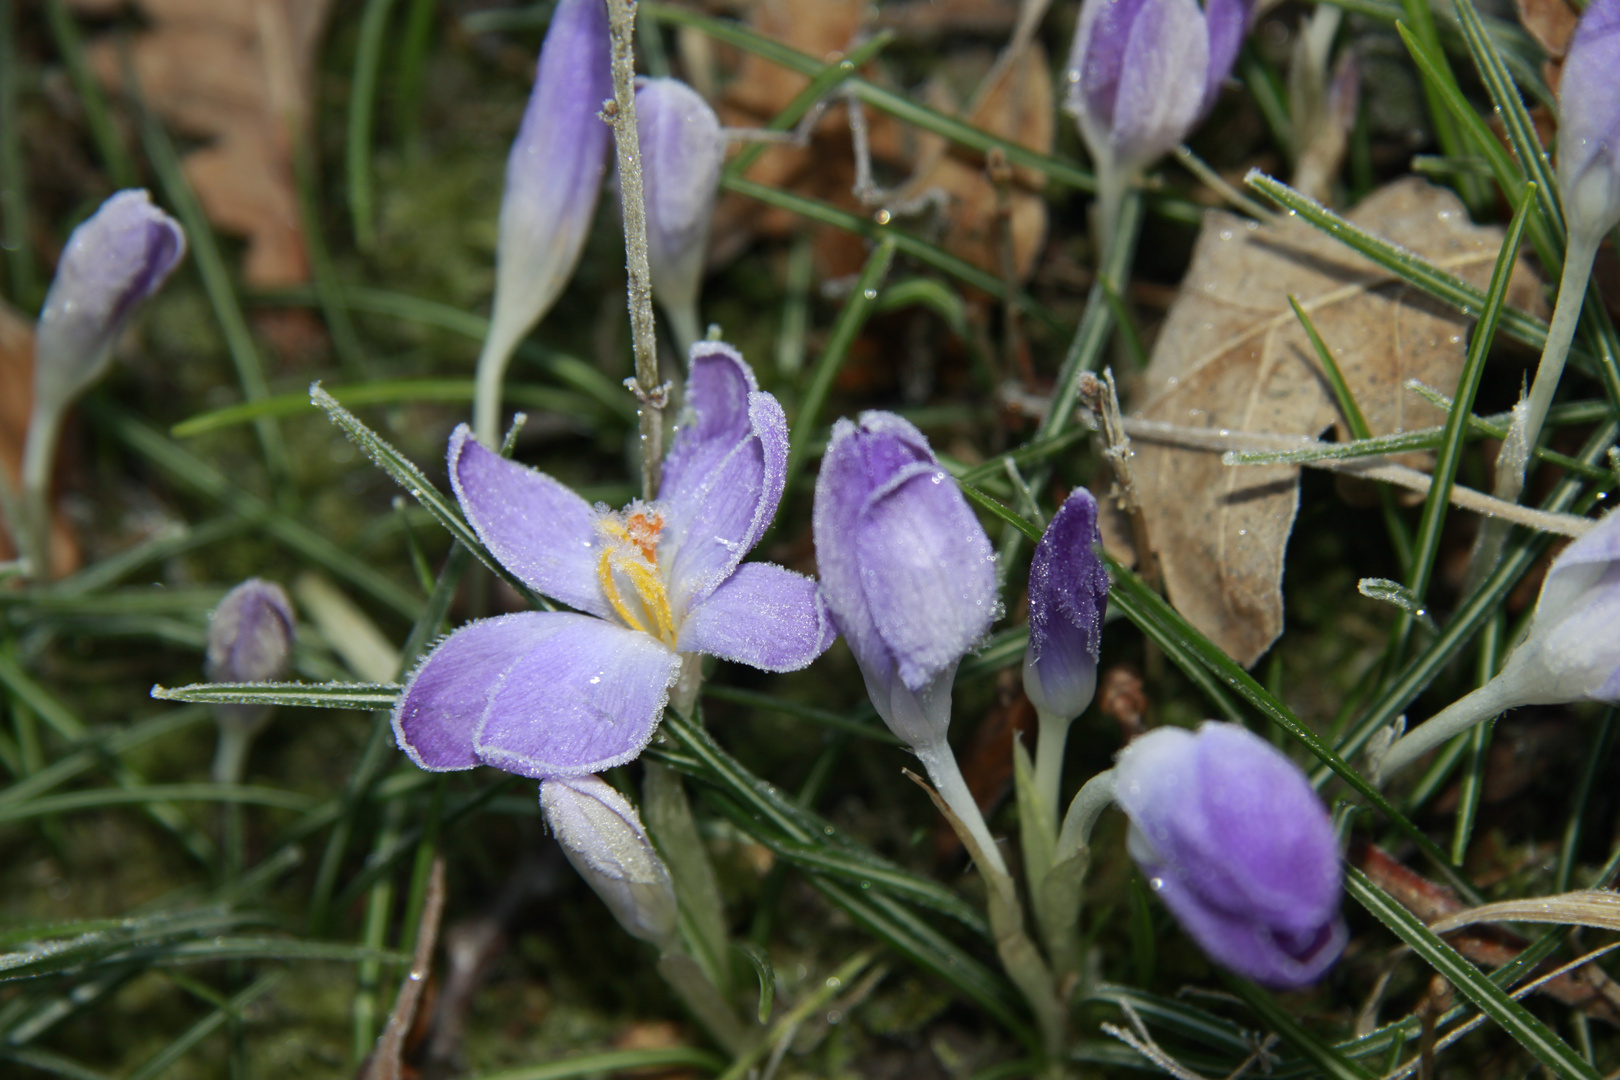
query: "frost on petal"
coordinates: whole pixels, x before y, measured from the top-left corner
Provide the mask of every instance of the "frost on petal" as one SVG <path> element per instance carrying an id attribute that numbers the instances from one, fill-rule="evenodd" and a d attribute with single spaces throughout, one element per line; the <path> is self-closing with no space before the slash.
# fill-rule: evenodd
<path id="1" fill-rule="evenodd" d="M 596 775 L 547 778 L 540 787 L 540 801 L 549 826 L 571 864 L 611 910 L 619 922 L 631 935 L 656 944 L 666 943 L 676 930 L 677 904 L 671 877 L 653 846 L 633 805 Z"/>
<path id="2" fill-rule="evenodd" d="M 1620 562 L 1579 565 L 1599 570 L 1601 575 L 1589 582 L 1583 592 L 1555 611 L 1545 614 L 1539 605 L 1531 634 L 1520 649 L 1535 649 L 1538 666 L 1546 673 L 1542 691 L 1530 703 L 1550 704 L 1584 698 L 1607 701 L 1620 701 Z"/>
<path id="3" fill-rule="evenodd" d="M 493 687 L 473 741 L 475 751 L 482 762 L 522 775 L 540 778 L 598 772 L 634 759 L 648 742 L 660 718 L 680 663 L 677 654 L 649 635 L 583 615 L 554 614 L 549 617 L 567 622 L 559 632 L 517 659 Z"/>
<path id="4" fill-rule="evenodd" d="M 1197 119 L 1203 100 L 1209 61 L 1209 43 L 1206 24 L 1194 0 L 1146 0 L 1132 25 L 1122 66 L 1109 141 L 1114 160 L 1130 167 L 1140 167 L 1163 155 L 1185 138 Z"/>
<path id="5" fill-rule="evenodd" d="M 996 603 L 994 557 L 988 538 L 953 480 L 938 465 L 907 465 L 871 495 L 860 515 L 854 536 L 862 589 L 876 627 L 896 659 L 901 679 L 913 690 L 919 689 L 947 665 L 955 662 L 985 634 L 994 618 Z"/>
<path id="6" fill-rule="evenodd" d="M 655 297 L 668 308 L 694 304 L 700 289 L 709 229 L 725 148 L 719 120 L 698 92 L 674 78 L 642 79 L 637 91 L 637 121 L 643 155 L 650 269 Z"/>
<path id="7" fill-rule="evenodd" d="M 409 677 L 391 718 L 398 745 L 420 768 L 437 771 L 469 769 L 480 763 L 472 744 L 493 686 L 506 669 L 564 627 L 566 620 L 578 616 L 528 612 L 477 621 L 460 628 L 438 644 Z"/>
<path id="8" fill-rule="evenodd" d="M 1104 133 L 1112 127 L 1130 29 L 1146 0 L 1089 0 L 1082 7 L 1068 65 L 1068 108 Z"/>
<path id="9" fill-rule="evenodd" d="M 1536 619 L 1548 616 L 1559 620 L 1586 590 L 1605 573 L 1610 565 L 1620 564 L 1620 511 L 1612 511 L 1603 518 L 1596 527 L 1567 546 L 1554 561 L 1547 574 L 1538 600 Z"/>
<path id="10" fill-rule="evenodd" d="M 1095 499 L 1084 489 L 1076 489 L 1059 509 L 1036 547 L 1029 576 L 1030 634 L 1024 669 L 1025 690 L 1038 709 L 1063 719 L 1078 716 L 1090 702 L 1094 693 L 1102 624 L 1110 582 L 1096 551 L 1101 544 Z"/>
<path id="11" fill-rule="evenodd" d="M 692 349 L 691 414 L 667 460 L 659 501 L 666 523 L 658 558 L 670 581 L 671 603 L 678 619 L 726 580 L 761 537 L 774 516 L 783 488 L 788 447 L 786 420 L 774 396 L 753 389 L 753 374 L 733 349 L 706 342 Z"/>
<path id="12" fill-rule="evenodd" d="M 602 594 L 597 574 L 601 540 L 595 528 L 595 510 L 574 492 L 549 476 L 501 457 L 476 442 L 466 425 L 459 425 L 449 443 L 448 464 L 453 490 L 470 524 L 495 558 L 527 585 L 570 606 L 607 618 L 611 610 Z"/>
<path id="13" fill-rule="evenodd" d="M 767 671 L 780 672 L 802 669 L 827 650 L 836 635 L 829 613 L 814 580 L 769 563 L 745 563 L 704 601 L 693 606 L 681 628 L 676 650 L 712 655 Z"/>

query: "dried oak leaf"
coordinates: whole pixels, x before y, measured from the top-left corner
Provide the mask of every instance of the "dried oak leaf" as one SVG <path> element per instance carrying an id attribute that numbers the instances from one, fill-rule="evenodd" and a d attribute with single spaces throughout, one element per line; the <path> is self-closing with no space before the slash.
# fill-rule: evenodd
<path id="1" fill-rule="evenodd" d="M 1341 440 L 1349 437 L 1329 384 L 1286 298 L 1291 294 L 1307 309 L 1342 372 L 1374 435 L 1443 423 L 1442 412 L 1402 388 L 1412 378 L 1449 391 L 1457 385 L 1471 320 L 1392 278 L 1389 273 L 1295 218 L 1262 226 L 1220 211 L 1206 214 L 1191 265 L 1151 356 L 1139 417 L 1178 425 L 1314 437 L 1333 426 Z M 1219 454 L 1137 441 L 1134 467 L 1149 531 L 1171 602 L 1200 630 L 1246 667 L 1256 661 L 1282 632 L 1282 559 L 1298 505 L 1298 466 L 1223 466 Z M 1348 215 L 1351 221 L 1482 287 L 1488 282 L 1503 232 L 1472 224 L 1463 205 L 1448 191 L 1409 177 L 1379 189 Z M 1515 306 L 1532 309 L 1540 300 L 1535 276 L 1517 266 L 1507 298 Z"/>
<path id="2" fill-rule="evenodd" d="M 242 278 L 251 287 L 273 287 L 301 283 L 309 278 L 307 251 L 301 229 L 292 154 L 296 136 L 309 112 L 314 54 L 331 0 L 137 0 L 151 27 L 134 39 L 130 57 L 146 104 L 183 134 L 212 141 L 184 157 L 184 170 L 210 220 L 221 229 L 248 238 Z M 90 58 L 99 79 L 116 90 L 125 84 L 118 44 L 104 39 L 91 45 Z M 71 5 L 88 11 L 106 8 L 104 0 L 70 0 Z"/>

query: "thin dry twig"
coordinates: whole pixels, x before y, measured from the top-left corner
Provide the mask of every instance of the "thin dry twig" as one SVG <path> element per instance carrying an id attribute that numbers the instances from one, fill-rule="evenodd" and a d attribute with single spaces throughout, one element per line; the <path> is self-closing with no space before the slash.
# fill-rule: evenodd
<path id="1" fill-rule="evenodd" d="M 1128 1031 L 1114 1024 L 1104 1023 L 1099 1026 L 1102 1031 L 1124 1043 L 1165 1072 L 1179 1080 L 1207 1080 L 1202 1075 L 1180 1064 L 1155 1042 L 1138 1013 L 1128 1001 L 1120 1000 L 1119 1005 L 1134 1031 Z M 1223 1079 L 1238 1080 L 1257 1064 L 1267 1059 L 1279 1036 L 1271 1033 L 1258 1043 L 1248 1058 Z"/>
<path id="2" fill-rule="evenodd" d="M 446 890 L 444 855 L 437 854 L 432 864 L 410 969 L 403 980 L 385 1028 L 379 1036 L 367 1070 L 361 1074 L 368 1080 L 400 1080 L 402 1073 L 401 1058 L 406 1037 L 412 1027 L 431 967 L 444 907 Z"/>

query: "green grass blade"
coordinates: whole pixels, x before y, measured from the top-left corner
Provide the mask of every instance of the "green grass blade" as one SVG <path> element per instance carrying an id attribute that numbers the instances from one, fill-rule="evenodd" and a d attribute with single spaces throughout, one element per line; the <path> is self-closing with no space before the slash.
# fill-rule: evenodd
<path id="1" fill-rule="evenodd" d="M 112 119 L 105 94 L 86 60 L 82 37 L 77 23 L 64 0 L 46 0 L 44 7 L 50 29 L 84 113 L 85 122 L 115 188 L 123 189 L 137 186 L 138 178 L 130 156 Z"/>
<path id="2" fill-rule="evenodd" d="M 348 200 L 357 247 L 367 251 L 375 242 L 373 179 L 371 164 L 372 139 L 378 80 L 388 19 L 396 0 L 367 0 L 362 15 L 349 95 L 345 152 Z"/>
<path id="3" fill-rule="evenodd" d="M 116 757 L 124 752 L 212 719 L 211 711 L 200 707 L 190 706 L 165 712 L 138 722 L 126 728 L 95 732 L 79 744 L 79 748 L 25 778 L 0 790 L 0 806 L 33 798 Z"/>
<path id="4" fill-rule="evenodd" d="M 205 783 L 156 784 L 127 788 L 99 788 L 38 797 L 21 803 L 0 805 L 0 822 L 23 820 L 55 814 L 102 809 L 113 806 L 138 805 L 161 802 L 197 801 L 248 804 L 300 811 L 308 810 L 316 801 L 309 796 L 284 790 L 259 786 Z"/>
<path id="5" fill-rule="evenodd" d="M 191 489 L 261 526 L 279 541 L 406 617 L 414 617 L 420 605 L 398 583 L 295 519 L 270 507 L 265 501 L 249 493 L 145 423 L 104 401 L 88 400 L 82 406 L 100 430 L 105 431 Z"/>
<path id="6" fill-rule="evenodd" d="M 1280 1036 L 1282 1040 L 1317 1067 L 1321 1075 L 1336 1080 L 1374 1080 L 1374 1074 L 1341 1053 L 1338 1049 L 1319 1040 L 1306 1029 L 1264 989 L 1240 978 L 1223 974 L 1222 982 L 1258 1015 L 1266 1026 Z"/>
<path id="7" fill-rule="evenodd" d="M 1600 1080 L 1600 1074 L 1550 1029 L 1456 951 L 1355 867 L 1346 867 L 1346 891 L 1475 1004 L 1553 1073 L 1569 1080 Z"/>
<path id="8" fill-rule="evenodd" d="M 150 694 L 154 699 L 212 704 L 232 703 L 367 710 L 392 709 L 403 687 L 395 684 L 361 683 L 202 683 L 175 688 L 153 687 Z"/>
<path id="9" fill-rule="evenodd" d="M 871 315 L 896 251 L 895 235 L 891 234 L 881 239 L 869 257 L 851 293 L 837 317 L 822 353 L 816 362 L 792 423 L 790 449 L 785 471 L 784 492 L 791 492 L 797 475 L 802 469 L 807 458 L 810 439 L 837 376 L 855 340 Z"/>
<path id="10" fill-rule="evenodd" d="M 152 1080 L 164 1073 L 202 1041 L 221 1027 L 231 1018 L 240 1016 L 247 1007 L 270 991 L 280 980 L 280 973 L 270 973 L 260 977 L 246 988 L 231 998 L 227 1006 L 218 1009 L 193 1026 L 128 1075 L 124 1080 Z"/>
<path id="11" fill-rule="evenodd" d="M 529 1066 L 483 1075 L 473 1080 L 567 1080 L 621 1074 L 629 1071 L 682 1069 L 693 1068 L 717 1075 L 726 1068 L 726 1062 L 712 1053 L 691 1047 L 664 1047 L 655 1049 L 617 1050 L 583 1055 L 559 1062 Z"/>
<path id="12" fill-rule="evenodd" d="M 879 723 L 873 723 L 877 713 L 868 704 L 852 715 L 845 715 L 765 693 L 716 684 L 705 684 L 702 689 L 702 697 L 747 706 L 761 710 L 774 712 L 826 726 L 830 728 L 893 745 L 900 745 L 900 740 Z"/>
<path id="13" fill-rule="evenodd" d="M 35 272 L 32 241 L 29 234 L 30 213 L 21 132 L 19 101 L 21 85 L 18 39 L 19 11 L 16 0 L 0 0 L 0 222 L 3 226 L 0 244 L 5 250 L 11 300 L 19 308 L 31 312 L 39 303 L 40 291 Z"/>

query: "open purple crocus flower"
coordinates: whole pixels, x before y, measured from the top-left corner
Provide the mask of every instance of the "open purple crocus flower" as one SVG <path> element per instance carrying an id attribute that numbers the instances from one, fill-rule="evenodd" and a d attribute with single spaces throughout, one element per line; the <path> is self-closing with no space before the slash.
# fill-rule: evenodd
<path id="1" fill-rule="evenodd" d="M 448 463 L 454 491 L 471 525 L 494 556 L 530 587 L 575 608 L 577 612 L 527 612 L 472 622 L 444 639 L 410 677 L 392 720 L 399 745 L 420 767 L 437 771 L 465 769 L 484 764 L 536 778 L 592 774 L 636 758 L 651 737 L 686 657 L 706 653 L 774 672 L 804 668 L 830 646 L 835 632 L 815 582 L 776 565 L 742 562 L 772 519 L 783 490 L 788 443 L 784 414 L 773 395 L 759 391 L 751 369 L 729 345 L 707 342 L 693 348 L 684 415 L 665 463 L 658 500 L 615 511 L 592 506 L 555 479 L 497 456 L 459 426 L 449 442 Z"/>

